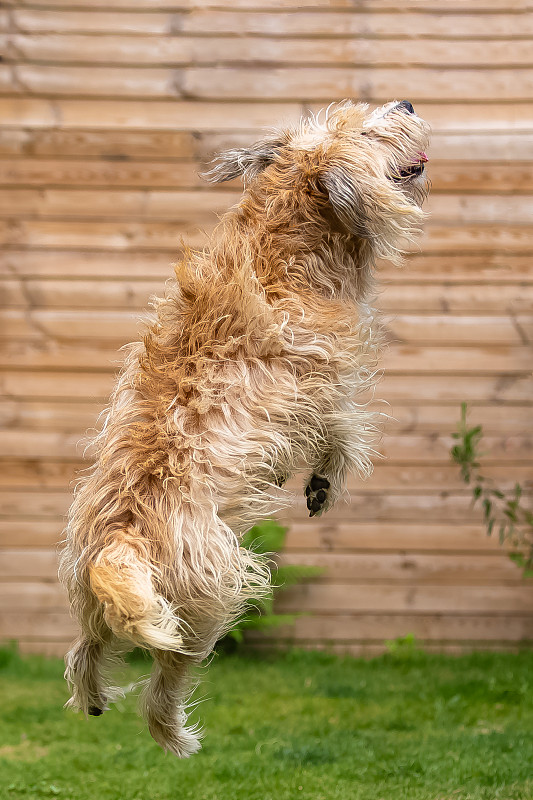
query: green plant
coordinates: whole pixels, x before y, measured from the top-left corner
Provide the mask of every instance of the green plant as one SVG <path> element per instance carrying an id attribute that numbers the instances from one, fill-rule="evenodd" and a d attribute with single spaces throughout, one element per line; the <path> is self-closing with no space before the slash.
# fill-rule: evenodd
<path id="1" fill-rule="evenodd" d="M 243 643 L 245 630 L 261 630 L 268 629 L 292 623 L 300 614 L 278 614 L 274 612 L 274 601 L 278 592 L 288 587 L 299 583 L 304 580 L 318 576 L 324 571 L 319 567 L 299 565 L 281 565 L 274 559 L 271 567 L 272 581 L 270 594 L 265 598 L 249 601 L 245 610 L 234 626 L 228 633 L 223 641 L 228 639 L 238 644 Z M 242 546 L 262 555 L 278 555 L 283 548 L 288 530 L 274 520 L 265 520 L 254 526 L 243 538 Z"/>
<path id="2" fill-rule="evenodd" d="M 397 658 L 411 659 L 412 658 L 423 654 L 422 648 L 420 647 L 414 634 L 409 633 L 403 636 L 400 636 L 394 639 L 385 641 L 385 645 L 389 654 Z"/>
<path id="3" fill-rule="evenodd" d="M 451 436 L 458 441 L 451 449 L 451 458 L 459 465 L 463 481 L 472 488 L 473 504 L 480 502 L 488 536 L 498 529 L 500 544 L 507 544 L 511 549 L 509 555 L 512 560 L 523 568 L 525 577 L 533 577 L 533 512 L 522 505 L 523 491 L 521 484 L 516 483 L 512 491 L 507 494 L 494 486 L 492 481 L 482 474 L 480 460 L 481 455 L 480 450 L 483 434 L 482 425 L 469 427 L 467 420 L 467 403 L 461 403 L 461 416 L 457 431 Z"/>

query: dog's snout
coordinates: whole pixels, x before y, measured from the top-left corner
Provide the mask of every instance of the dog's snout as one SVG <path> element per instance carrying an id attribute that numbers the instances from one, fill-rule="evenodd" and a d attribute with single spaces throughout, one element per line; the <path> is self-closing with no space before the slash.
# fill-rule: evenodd
<path id="1" fill-rule="evenodd" d="M 411 102 L 406 100 L 402 100 L 404 101 L 399 102 L 397 106 L 395 107 L 398 109 L 405 109 L 408 113 L 413 114 L 415 113 L 414 108 Z"/>

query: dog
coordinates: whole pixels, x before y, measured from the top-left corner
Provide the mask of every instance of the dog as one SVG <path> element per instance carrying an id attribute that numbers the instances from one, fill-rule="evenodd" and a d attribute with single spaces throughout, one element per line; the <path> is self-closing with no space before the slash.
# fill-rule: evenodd
<path id="1" fill-rule="evenodd" d="M 374 413 L 359 397 L 373 383 L 379 349 L 378 329 L 371 306 L 376 258 L 400 261 L 405 244 L 418 233 L 425 215 L 420 208 L 428 187 L 424 174 L 429 129 L 408 101 L 392 102 L 370 113 L 366 105 L 345 101 L 295 127 L 268 134 L 251 147 L 224 152 L 206 177 L 216 183 L 243 176 L 245 187 L 240 203 L 222 217 L 208 250 L 187 253 L 175 267 L 176 280 L 155 304 L 143 341 L 131 344 L 100 433 L 95 440 L 96 462 L 79 483 L 69 515 L 59 572 L 82 632 L 66 657 L 66 676 L 73 693 L 67 705 L 97 717 L 121 691 L 109 685 L 108 667 L 124 650 L 137 645 L 151 650 L 155 664 L 140 703 L 155 742 L 181 758 L 199 750 L 200 730 L 186 725 L 191 666 L 204 660 L 250 600 L 269 592 L 269 563 L 239 545 L 241 534 L 288 502 L 289 493 L 281 487 L 297 470 L 306 472 L 305 495 L 310 517 L 328 511 L 341 494 L 347 473 L 370 474 L 375 432 Z"/>

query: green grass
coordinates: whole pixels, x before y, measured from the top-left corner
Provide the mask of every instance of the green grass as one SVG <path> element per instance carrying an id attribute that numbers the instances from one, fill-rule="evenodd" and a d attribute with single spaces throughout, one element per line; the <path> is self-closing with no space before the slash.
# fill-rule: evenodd
<path id="1" fill-rule="evenodd" d="M 204 673 L 198 696 L 206 698 L 192 716 L 200 716 L 207 729 L 202 752 L 183 762 L 163 753 L 153 742 L 135 711 L 135 699 L 131 696 L 103 716 L 87 720 L 61 708 L 67 697 L 60 661 L 18 657 L 14 651 L 0 651 L 0 799 L 57 797 L 61 800 L 307 800 L 508 800 L 533 798 L 533 654 L 477 654 L 455 658 L 394 649 L 391 654 L 371 661 L 338 658 L 326 653 L 293 652 L 277 657 L 218 656 Z M 126 681 L 132 680 L 147 671 L 148 663 L 134 662 L 127 669 Z"/>

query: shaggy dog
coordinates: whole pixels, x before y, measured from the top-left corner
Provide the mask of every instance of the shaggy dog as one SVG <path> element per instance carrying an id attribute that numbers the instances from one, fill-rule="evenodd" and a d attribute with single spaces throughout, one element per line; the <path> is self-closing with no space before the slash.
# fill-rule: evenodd
<path id="1" fill-rule="evenodd" d="M 152 737 L 164 748 L 183 758 L 199 749 L 198 731 L 185 727 L 189 666 L 204 660 L 250 599 L 269 591 L 269 571 L 264 559 L 238 546 L 242 532 L 286 503 L 289 494 L 280 487 L 296 470 L 307 472 L 305 492 L 311 517 L 332 507 L 350 469 L 367 476 L 372 468 L 373 415 L 356 396 L 372 382 L 378 350 L 376 328 L 367 302 L 372 290 L 372 271 L 377 256 L 399 261 L 404 241 L 414 238 L 424 216 L 419 206 L 427 190 L 423 170 L 429 130 L 408 101 L 392 102 L 370 114 L 366 105 L 345 102 L 329 110 L 324 119 L 312 117 L 297 127 L 269 135 L 249 148 L 224 152 L 208 176 L 215 183 L 244 175 L 245 189 L 241 202 L 223 217 L 208 250 L 187 253 L 176 267 L 177 280 L 159 300 L 143 341 L 131 345 L 96 446 L 96 464 L 80 482 L 70 513 L 59 573 L 82 631 L 66 659 L 66 677 L 73 690 L 70 706 L 98 716 L 119 691 L 107 685 L 104 666 L 134 644 L 151 649 L 155 664 L 141 701 Z"/>

